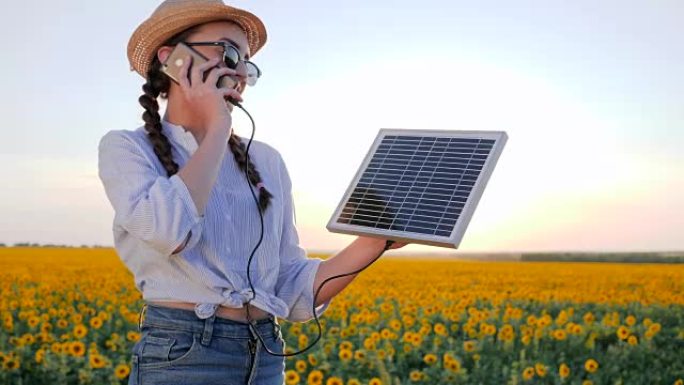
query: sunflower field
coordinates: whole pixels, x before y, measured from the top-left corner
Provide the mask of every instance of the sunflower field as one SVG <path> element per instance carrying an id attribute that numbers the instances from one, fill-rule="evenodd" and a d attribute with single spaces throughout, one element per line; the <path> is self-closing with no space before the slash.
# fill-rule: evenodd
<path id="1" fill-rule="evenodd" d="M 684 264 L 637 264 L 554 262 L 483 262 L 437 259 L 383 257 L 364 272 L 334 300 L 320 320 L 324 333 L 317 345 L 303 354 L 286 358 L 286 385 L 515 384 L 653 384 L 684 385 Z M 137 321 L 143 303 L 130 275 L 112 248 L 18 248 L 0 248 L 0 363 L 0 384 L 126 384 L 130 373 L 130 350 L 139 337 Z M 291 323 L 280 320 L 289 353 L 306 347 L 318 334 L 317 322 Z"/>

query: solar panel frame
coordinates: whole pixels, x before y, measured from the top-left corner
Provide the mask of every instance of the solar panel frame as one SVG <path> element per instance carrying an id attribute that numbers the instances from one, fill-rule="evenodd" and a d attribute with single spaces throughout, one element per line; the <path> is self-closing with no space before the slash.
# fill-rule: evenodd
<path id="1" fill-rule="evenodd" d="M 326 225 L 329 232 L 375 237 L 403 242 L 453 248 L 458 248 L 466 229 L 479 202 L 508 138 L 506 131 L 462 130 L 432 130 L 393 128 L 381 128 L 334 212 Z M 407 231 L 384 229 L 379 228 L 339 222 L 338 220 L 356 188 L 381 144 L 387 136 L 402 136 L 477 139 L 494 140 L 492 147 L 466 200 L 452 230 L 448 236 L 433 235 Z"/>

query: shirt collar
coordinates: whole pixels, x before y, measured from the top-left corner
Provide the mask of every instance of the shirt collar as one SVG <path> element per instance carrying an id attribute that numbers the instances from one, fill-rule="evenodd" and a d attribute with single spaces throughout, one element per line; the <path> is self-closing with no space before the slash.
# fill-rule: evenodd
<path id="1" fill-rule="evenodd" d="M 163 132 L 169 139 L 178 144 L 187 151 L 192 155 L 198 147 L 198 144 L 193 134 L 182 126 L 171 123 L 166 120 L 162 117 L 161 121 Z"/>

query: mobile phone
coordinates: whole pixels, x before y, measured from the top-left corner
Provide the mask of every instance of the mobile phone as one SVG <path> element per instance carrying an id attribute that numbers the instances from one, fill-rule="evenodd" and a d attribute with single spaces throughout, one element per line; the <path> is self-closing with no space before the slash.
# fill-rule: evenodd
<path id="1" fill-rule="evenodd" d="M 188 75 L 193 65 L 199 65 L 208 61 L 206 57 L 200 53 L 192 49 L 182 42 L 179 42 L 171 53 L 162 64 L 161 71 L 167 75 L 178 84 L 180 84 L 180 69 L 183 64 L 185 59 L 188 55 L 192 55 L 192 61 L 188 70 Z M 237 82 L 228 75 L 224 75 L 219 78 L 217 82 L 217 88 L 235 88 Z M 209 69 L 204 72 L 203 80 L 205 80 L 209 73 Z"/>

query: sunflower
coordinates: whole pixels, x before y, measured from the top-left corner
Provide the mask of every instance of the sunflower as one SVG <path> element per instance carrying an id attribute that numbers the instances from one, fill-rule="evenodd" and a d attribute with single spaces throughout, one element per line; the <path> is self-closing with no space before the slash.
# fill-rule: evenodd
<path id="1" fill-rule="evenodd" d="M 77 324 L 73 329 L 73 334 L 76 338 L 80 339 L 86 336 L 88 331 L 87 327 L 85 325 L 81 324 Z"/>
<path id="2" fill-rule="evenodd" d="M 562 363 L 559 367 L 559 375 L 562 379 L 567 378 L 570 374 L 570 368 L 564 363 Z"/>
<path id="3" fill-rule="evenodd" d="M 307 384 L 310 385 L 321 385 L 322 383 L 323 377 L 323 373 L 319 370 L 314 370 L 309 373 L 307 380 Z"/>
<path id="4" fill-rule="evenodd" d="M 94 328 L 95 329 L 100 329 L 103 323 L 102 319 L 98 318 L 99 317 L 95 317 L 90 320 L 90 326 Z"/>
<path id="5" fill-rule="evenodd" d="M 295 368 L 297 371 L 297 372 L 301 373 L 305 371 L 306 371 L 307 366 L 308 366 L 306 361 L 302 360 L 297 360 L 295 364 Z"/>
<path id="6" fill-rule="evenodd" d="M 40 318 L 36 316 L 32 316 L 28 319 L 28 323 L 29 327 L 33 328 L 37 326 L 40 321 Z"/>
<path id="7" fill-rule="evenodd" d="M 72 322 L 76 324 L 81 323 L 83 319 L 83 315 L 76 313 L 77 314 L 72 314 L 71 317 Z"/>
<path id="8" fill-rule="evenodd" d="M 23 342 L 24 345 L 30 345 L 34 343 L 36 339 L 32 334 L 26 333 L 21 338 Z"/>
<path id="9" fill-rule="evenodd" d="M 535 363 L 535 370 L 538 376 L 540 377 L 544 377 L 546 374 L 547 369 L 545 365 L 541 363 L 537 363 L 536 365 Z"/>
<path id="10" fill-rule="evenodd" d="M 340 359 L 343 361 L 347 362 L 348 361 L 353 357 L 353 353 L 351 350 L 345 349 L 341 349 L 338 354 Z"/>
<path id="11" fill-rule="evenodd" d="M 529 380 L 534 377 L 535 371 L 533 367 L 526 367 L 523 371 L 522 375 L 524 380 Z"/>
<path id="12" fill-rule="evenodd" d="M 3 365 L 3 369 L 6 370 L 14 370 L 19 368 L 21 363 L 20 358 L 15 356 L 15 357 L 8 358 L 4 360 Z"/>
<path id="13" fill-rule="evenodd" d="M 377 377 L 373 377 L 369 382 L 369 385 L 383 385 L 383 383 L 381 379 Z"/>
<path id="14" fill-rule="evenodd" d="M 432 365 L 437 362 L 437 356 L 433 354 L 426 354 L 423 358 L 423 360 L 426 364 L 431 365 Z"/>
<path id="15" fill-rule="evenodd" d="M 585 363 L 585 368 L 589 373 L 593 373 L 596 372 L 599 366 L 598 362 L 596 360 L 592 359 L 588 359 Z"/>
<path id="16" fill-rule="evenodd" d="M 421 371 L 417 370 L 413 370 L 410 372 L 410 376 L 409 376 L 411 381 L 414 382 L 420 381 L 423 377 L 423 373 Z"/>
<path id="17" fill-rule="evenodd" d="M 461 367 L 461 362 L 456 359 L 449 361 L 445 361 L 444 366 L 449 370 L 453 372 L 457 372 L 460 371 Z"/>
<path id="18" fill-rule="evenodd" d="M 287 370 L 285 374 L 285 381 L 286 385 L 294 385 L 299 384 L 300 378 L 299 374 L 296 371 L 292 370 Z"/>
<path id="19" fill-rule="evenodd" d="M 123 363 L 118 365 L 117 366 L 114 371 L 115 372 L 115 376 L 119 379 L 123 379 L 127 377 L 130 373 L 130 369 L 128 365 Z"/>
<path id="20" fill-rule="evenodd" d="M 333 376 L 334 377 L 330 377 L 326 382 L 326 385 L 344 385 L 344 384 L 341 378 Z"/>
<path id="21" fill-rule="evenodd" d="M 300 349 L 301 349 L 305 348 L 308 344 L 309 343 L 309 339 L 307 335 L 305 334 L 300 334 L 298 338 L 298 345 Z"/>
<path id="22" fill-rule="evenodd" d="M 553 337 L 557 340 L 565 340 L 567 335 L 565 330 L 561 329 L 557 329 L 552 332 Z"/>
<path id="23" fill-rule="evenodd" d="M 35 354 L 34 356 L 36 363 L 40 363 L 43 361 L 45 353 L 45 350 L 43 349 L 38 349 Z"/>
<path id="24" fill-rule="evenodd" d="M 574 324 L 572 328 L 572 333 L 575 334 L 581 334 L 583 330 L 582 326 L 578 324 Z"/>
<path id="25" fill-rule="evenodd" d="M 648 331 L 653 333 L 653 334 L 657 333 L 661 330 L 661 326 L 660 323 L 653 323 L 649 326 Z"/>
<path id="26" fill-rule="evenodd" d="M 620 340 L 626 340 L 629 335 L 630 334 L 628 329 L 624 326 L 621 325 L 617 330 L 616 334 Z"/>
<path id="27" fill-rule="evenodd" d="M 347 385 L 361 385 L 361 383 L 358 379 L 354 378 L 348 380 Z"/>
<path id="28" fill-rule="evenodd" d="M 350 350 L 353 348 L 353 344 L 349 341 L 344 341 L 340 343 L 339 346 L 341 350 Z"/>
<path id="29" fill-rule="evenodd" d="M 514 334 L 514 330 L 512 325 L 508 324 L 504 324 L 506 325 L 502 326 L 499 332 L 503 334 Z"/>
<path id="30" fill-rule="evenodd" d="M 95 369 L 102 368 L 107 365 L 106 364 L 106 360 L 102 355 L 98 354 L 90 354 L 89 359 L 90 367 Z"/>
<path id="31" fill-rule="evenodd" d="M 62 344 L 58 342 L 56 342 L 51 344 L 50 349 L 53 353 L 58 354 L 62 353 Z"/>
<path id="32" fill-rule="evenodd" d="M 128 331 L 127 334 L 127 340 L 133 342 L 137 342 L 140 338 L 140 333 L 132 331 Z"/>
<path id="33" fill-rule="evenodd" d="M 417 333 L 414 333 L 412 336 L 411 343 L 415 346 L 419 346 L 422 342 L 423 338 L 421 334 Z"/>
<path id="34" fill-rule="evenodd" d="M 638 340 L 636 336 L 632 335 L 630 335 L 627 340 L 627 341 L 629 345 L 633 346 L 638 344 Z"/>
<path id="35" fill-rule="evenodd" d="M 464 341 L 463 346 L 465 351 L 468 352 L 473 352 L 476 348 L 477 346 L 476 341 L 472 340 L 467 340 L 469 341 Z"/>
<path id="36" fill-rule="evenodd" d="M 100 311 L 97 316 L 101 319 L 104 320 L 109 320 L 110 318 L 109 314 L 108 313 L 104 311 Z"/>
<path id="37" fill-rule="evenodd" d="M 68 352 L 72 355 L 76 357 L 82 357 L 85 353 L 86 348 L 85 347 L 84 343 L 80 341 L 72 341 L 68 346 Z"/>

